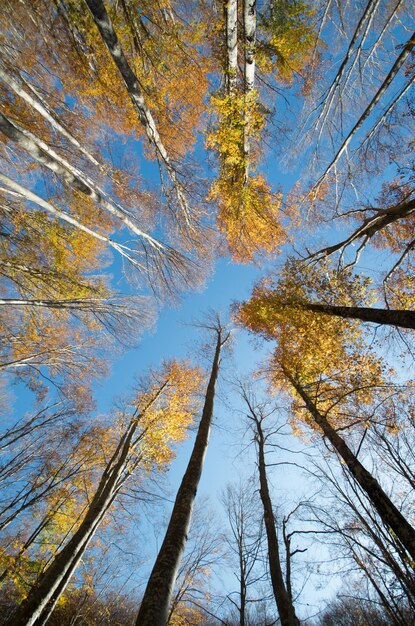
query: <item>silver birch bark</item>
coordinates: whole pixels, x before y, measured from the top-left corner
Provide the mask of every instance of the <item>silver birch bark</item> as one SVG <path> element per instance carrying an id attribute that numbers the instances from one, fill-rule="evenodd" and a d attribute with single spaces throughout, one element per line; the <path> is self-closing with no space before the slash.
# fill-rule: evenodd
<path id="1" fill-rule="evenodd" d="M 226 33 L 226 49 L 227 53 L 226 62 L 226 69 L 225 76 L 226 90 L 228 94 L 232 94 L 236 92 L 237 86 L 238 64 L 238 41 L 237 37 L 238 33 L 237 24 L 237 0 L 225 0 L 224 6 Z"/>
<path id="2" fill-rule="evenodd" d="M 23 89 L 19 83 L 4 67 L 0 65 L 0 79 L 14 91 L 19 96 L 23 99 L 33 108 L 41 114 L 51 125 L 51 126 L 61 134 L 73 145 L 92 163 L 101 169 L 103 168 L 98 161 L 90 154 L 70 132 L 66 130 L 62 124 L 51 114 L 41 100 L 34 87 L 28 84 L 26 80 L 24 82 L 37 97 L 36 99 Z"/>
<path id="3" fill-rule="evenodd" d="M 243 0 L 243 13 L 245 54 L 244 71 L 244 89 L 245 99 L 244 115 L 245 119 L 244 130 L 244 151 L 245 171 L 244 178 L 246 183 L 248 179 L 249 173 L 250 145 L 250 108 L 249 94 L 254 90 L 255 72 L 255 53 L 256 31 L 256 0 Z"/>
<path id="4" fill-rule="evenodd" d="M 158 132 L 157 126 L 151 112 L 146 103 L 139 80 L 133 71 L 126 58 L 113 26 L 111 19 L 106 10 L 102 0 L 85 0 L 101 36 L 113 59 L 121 75 L 140 122 L 143 124 L 148 140 L 155 148 L 158 161 L 164 165 L 174 188 L 178 204 L 181 210 L 187 226 L 192 226 L 192 216 L 187 201 L 183 186 L 178 177 L 175 168 Z"/>
<path id="5" fill-rule="evenodd" d="M 244 26 L 245 48 L 245 76 L 245 90 L 248 93 L 254 89 L 255 73 L 255 55 L 256 33 L 256 0 L 244 0 Z"/>

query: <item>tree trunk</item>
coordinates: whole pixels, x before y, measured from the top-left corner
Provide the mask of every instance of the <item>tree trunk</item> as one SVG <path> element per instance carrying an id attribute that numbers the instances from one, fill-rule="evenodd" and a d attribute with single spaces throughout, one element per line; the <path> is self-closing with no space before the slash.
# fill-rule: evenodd
<path id="1" fill-rule="evenodd" d="M 240 626 L 246 626 L 246 593 L 245 570 L 242 551 L 242 546 L 240 546 L 240 550 L 239 557 L 240 561 L 239 565 L 240 573 L 240 607 L 239 611 L 240 617 Z"/>
<path id="2" fill-rule="evenodd" d="M 13 195 L 18 195 L 27 200 L 36 204 L 49 213 L 94 238 L 106 244 L 130 263 L 138 270 L 146 274 L 148 278 L 152 280 L 152 288 L 154 284 L 155 273 L 160 273 L 162 269 L 173 273 L 176 269 L 180 272 L 182 276 L 186 275 L 186 268 L 181 261 L 181 254 L 155 240 L 158 246 L 151 245 L 149 248 L 145 245 L 145 238 L 143 238 L 143 249 L 146 260 L 146 264 L 137 258 L 136 251 L 124 244 L 121 244 L 106 236 L 88 227 L 70 215 L 60 210 L 39 196 L 2 173 L 0 173 L 0 182 L 7 186 L 5 191 Z M 162 279 L 166 281 L 166 277 L 163 273 Z"/>
<path id="3" fill-rule="evenodd" d="M 129 212 L 115 202 L 109 199 L 104 192 L 100 189 L 84 174 L 61 157 L 44 142 L 28 131 L 21 128 L 0 112 L 0 131 L 19 146 L 26 151 L 37 161 L 58 175 L 68 184 L 98 204 L 109 213 L 115 216 L 133 233 L 160 252 L 164 250 L 164 245 L 141 230 L 128 218 Z"/>
<path id="4" fill-rule="evenodd" d="M 101 165 L 80 143 L 48 110 L 44 105 L 33 87 L 25 81 L 31 90 L 37 94 L 37 100 L 21 87 L 19 83 L 4 67 L 0 66 L 0 78 L 19 96 L 42 115 L 52 126 L 56 130 L 64 136 L 90 161 L 99 168 L 102 169 Z"/>
<path id="5" fill-rule="evenodd" d="M 202 415 L 192 453 L 186 470 L 180 485 L 164 540 L 157 557 L 146 588 L 135 624 L 137 626 L 165 626 L 168 618 L 168 613 L 178 569 L 186 545 L 188 532 L 190 526 L 193 508 L 198 486 L 202 471 L 209 438 L 213 411 L 215 388 L 220 362 L 220 351 L 228 336 L 223 339 L 220 327 L 218 326 L 216 347 L 209 382 L 207 388 Z"/>
<path id="6" fill-rule="evenodd" d="M 333 104 L 333 102 L 336 92 L 340 85 L 348 63 L 353 54 L 355 55 L 354 63 L 361 58 L 360 53 L 356 55 L 356 45 L 358 41 L 365 24 L 370 16 L 373 15 L 377 2 L 374 0 L 369 0 L 361 17 L 357 25 L 354 33 L 350 41 L 348 48 L 335 77 L 330 86 L 324 99 L 322 110 L 317 119 L 317 123 L 320 127 L 319 138 L 322 131 Z M 348 76 L 351 74 L 348 71 Z"/>
<path id="7" fill-rule="evenodd" d="M 323 257 L 329 256 L 335 252 L 343 249 L 354 241 L 361 238 L 370 239 L 377 233 L 398 220 L 403 219 L 411 215 L 415 212 L 415 199 L 411 199 L 390 207 L 378 210 L 374 215 L 369 217 L 363 221 L 362 225 L 357 228 L 348 238 L 335 245 L 324 248 L 315 253 L 311 254 L 308 258 Z"/>
<path id="8" fill-rule="evenodd" d="M 281 626 L 299 626 L 300 622 L 296 615 L 289 591 L 285 586 L 280 557 L 279 547 L 271 498 L 269 492 L 266 470 L 264 445 L 265 446 L 264 436 L 260 420 L 253 416 L 255 421 L 257 431 L 258 457 L 258 462 L 260 485 L 260 495 L 264 511 L 264 519 L 267 538 L 269 566 L 273 591 L 280 619 Z"/>
<path id="9" fill-rule="evenodd" d="M 244 70 L 244 89 L 245 99 L 253 91 L 255 78 L 255 54 L 256 32 L 256 0 L 243 0 L 244 43 L 245 47 L 244 53 L 245 57 Z M 249 176 L 250 146 L 250 117 L 251 119 L 250 110 L 251 103 L 249 99 L 245 102 L 244 113 L 244 144 L 243 148 L 244 152 L 244 157 L 245 171 L 244 178 L 246 184 Z"/>
<path id="10" fill-rule="evenodd" d="M 245 87 L 246 92 L 250 92 L 254 89 L 255 73 L 255 54 L 256 32 L 256 0 L 244 0 L 244 26 L 245 48 L 245 69 L 244 73 Z"/>
<path id="11" fill-rule="evenodd" d="M 161 139 L 153 116 L 144 99 L 139 81 L 128 62 L 124 54 L 110 18 L 102 0 L 85 0 L 102 38 L 111 56 L 121 75 L 133 105 L 137 113 L 139 120 L 143 125 L 149 142 L 155 147 L 158 161 L 163 163 L 168 173 L 177 197 L 178 204 L 187 222 L 190 220 L 190 213 L 183 187 L 178 178 L 168 153 Z"/>
<path id="12" fill-rule="evenodd" d="M 344 140 L 330 163 L 326 168 L 325 171 L 311 190 L 316 195 L 324 180 L 337 164 L 341 157 L 345 152 L 350 142 L 365 121 L 369 116 L 396 76 L 413 49 L 415 45 L 415 31 L 405 44 L 388 74 L 372 99 Z"/>
<path id="13" fill-rule="evenodd" d="M 397 538 L 415 562 L 415 530 L 391 501 L 377 481 L 356 457 L 345 442 L 331 425 L 325 416 L 321 414 L 309 396 L 297 380 L 289 373 L 287 369 L 283 368 L 284 374 L 304 402 L 307 409 L 317 424 L 345 463 L 358 484 L 367 495 L 384 524 L 391 528 Z"/>
<path id="14" fill-rule="evenodd" d="M 407 310 L 403 310 L 381 309 L 365 307 L 338 306 L 315 303 L 306 303 L 299 305 L 304 309 L 323 313 L 331 316 L 335 316 L 352 319 L 356 319 L 383 325 L 391 325 L 404 328 L 415 329 L 415 311 Z"/>
<path id="15" fill-rule="evenodd" d="M 138 425 L 138 418 L 132 420 L 128 429 L 119 443 L 102 476 L 99 485 L 86 514 L 78 529 L 69 541 L 44 572 L 9 622 L 10 626 L 40 626 L 46 622 L 60 596 L 64 591 L 81 558 L 105 515 L 117 495 L 119 487 L 119 481 L 125 468 L 133 437 Z"/>
<path id="16" fill-rule="evenodd" d="M 236 93 L 237 87 L 238 61 L 237 17 L 237 0 L 225 0 L 224 5 L 226 36 L 226 71 L 225 75 L 226 83 L 226 91 L 228 95 Z"/>

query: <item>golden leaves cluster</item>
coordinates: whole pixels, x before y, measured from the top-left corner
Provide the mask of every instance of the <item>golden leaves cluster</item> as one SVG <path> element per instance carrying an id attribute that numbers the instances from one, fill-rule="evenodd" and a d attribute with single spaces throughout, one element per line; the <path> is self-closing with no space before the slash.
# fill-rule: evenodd
<path id="1" fill-rule="evenodd" d="M 379 389 L 384 385 L 389 373 L 382 359 L 370 349 L 365 340 L 365 332 L 359 322 L 305 309 L 306 303 L 344 304 L 370 302 L 374 295 L 368 278 L 354 275 L 349 271 L 338 272 L 327 262 L 324 267 L 289 261 L 278 277 L 267 278 L 255 287 L 251 299 L 237 308 L 236 314 L 238 321 L 250 330 L 276 343 L 268 369 L 268 376 L 271 386 L 292 393 L 291 385 L 287 379 L 287 373 L 295 378 L 313 400 L 322 413 L 329 413 L 336 424 L 345 426 L 360 413 L 362 421 L 366 406 L 370 407 Z M 309 418 L 300 399 L 293 404 L 293 417 L 309 422 Z"/>
<path id="2" fill-rule="evenodd" d="M 247 94 L 214 95 L 211 100 L 212 109 L 217 121 L 214 127 L 206 136 L 207 147 L 217 152 L 220 166 L 219 177 L 212 183 L 208 199 L 216 203 L 218 208 L 217 224 L 220 231 L 225 234 L 228 247 L 236 262 L 251 262 L 256 254 L 276 252 L 283 241 L 285 236 L 280 220 L 281 195 L 273 192 L 262 175 L 254 172 L 260 156 L 259 139 L 266 122 L 265 113 L 258 100 L 258 93 L 254 90 Z M 249 154 L 246 154 L 245 146 L 249 142 Z"/>
<path id="3" fill-rule="evenodd" d="M 297 76 L 309 68 L 318 43 L 313 22 L 316 11 L 308 2 L 287 0 L 270 2 L 265 13 L 261 17 L 261 29 L 266 35 L 264 39 L 259 41 L 258 50 L 258 65 L 263 72 L 269 74 L 275 74 L 276 80 L 290 85 Z M 307 89 L 307 79 L 304 87 Z"/>
<path id="4" fill-rule="evenodd" d="M 161 469 L 167 465 L 174 457 L 173 445 L 183 440 L 200 407 L 200 393 L 204 378 L 202 370 L 185 361 L 181 362 L 174 360 L 165 363 L 159 371 L 152 373 L 153 382 L 149 388 L 139 395 L 135 403 L 138 415 L 139 426 L 143 436 L 140 452 L 143 456 L 143 462 L 149 469 L 155 466 Z"/>

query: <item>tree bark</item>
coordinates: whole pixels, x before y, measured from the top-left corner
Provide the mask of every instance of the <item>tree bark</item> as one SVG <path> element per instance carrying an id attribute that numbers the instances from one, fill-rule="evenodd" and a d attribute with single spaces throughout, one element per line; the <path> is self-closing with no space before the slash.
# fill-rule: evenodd
<path id="1" fill-rule="evenodd" d="M 150 279 L 154 280 L 155 273 L 162 272 L 162 278 L 165 280 L 169 273 L 169 265 L 171 265 L 171 271 L 177 270 L 181 276 L 186 276 L 186 268 L 182 263 L 182 257 L 179 253 L 155 240 L 157 246 L 150 246 L 149 250 L 145 244 L 147 239 L 142 239 L 144 254 L 148 261 L 145 263 L 137 258 L 137 251 L 106 236 L 86 226 L 70 215 L 58 209 L 50 203 L 4 174 L 0 173 L 0 182 L 7 186 L 6 191 L 13 195 L 18 195 L 27 200 L 36 204 L 49 213 L 56 217 L 68 223 L 94 238 L 106 244 L 128 261 L 138 270 L 143 272 Z M 150 237 L 145 234 L 145 238 Z"/>
<path id="2" fill-rule="evenodd" d="M 356 457 L 346 443 L 339 435 L 326 418 L 317 408 L 302 386 L 288 370 L 283 367 L 283 373 L 304 402 L 307 409 L 317 424 L 343 460 L 356 481 L 367 495 L 381 519 L 390 528 L 415 562 L 415 530 L 391 501 L 377 481 Z"/>
<path id="3" fill-rule="evenodd" d="M 242 546 L 240 546 L 239 562 L 240 578 L 240 606 L 239 610 L 240 620 L 240 626 L 246 626 L 246 602 L 247 600 L 246 595 L 247 589 L 246 591 L 245 572 L 245 566 L 242 551 Z"/>
<path id="4" fill-rule="evenodd" d="M 164 245 L 138 228 L 128 216 L 129 212 L 114 202 L 109 200 L 105 193 L 94 185 L 91 180 L 61 157 L 44 142 L 36 137 L 31 133 L 21 128 L 14 122 L 7 118 L 4 114 L 0 113 L 0 131 L 32 156 L 37 161 L 58 175 L 68 184 L 98 204 L 109 213 L 115 216 L 133 233 L 144 240 L 151 246 L 160 251 L 164 251 Z"/>
<path id="5" fill-rule="evenodd" d="M 245 72 L 244 70 L 245 88 L 246 92 L 250 92 L 254 89 L 255 73 L 255 54 L 256 32 L 256 0 L 244 0 L 244 26 L 245 48 Z"/>
<path id="6" fill-rule="evenodd" d="M 39 579 L 10 621 L 10 626 L 39 626 L 44 623 L 51 613 L 56 603 L 66 587 L 81 558 L 102 520 L 118 493 L 118 482 L 124 469 L 134 434 L 138 425 L 138 419 L 132 420 L 129 427 L 108 464 L 102 476 L 97 490 L 79 527 L 70 540 L 52 562 Z"/>
<path id="7" fill-rule="evenodd" d="M 267 538 L 269 567 L 273 591 L 280 619 L 281 626 L 300 626 L 300 622 L 296 615 L 289 591 L 285 586 L 280 557 L 279 545 L 275 525 L 275 521 L 271 499 L 269 491 L 266 471 L 265 456 L 265 440 L 260 420 L 253 415 L 257 433 L 256 441 L 258 446 L 258 464 L 260 484 L 260 495 L 264 511 L 264 519 Z"/>
<path id="8" fill-rule="evenodd" d="M 203 467 L 204 460 L 208 444 L 213 413 L 215 386 L 219 369 L 221 348 L 229 336 L 222 337 L 222 329 L 217 327 L 217 339 L 210 377 L 207 388 L 202 415 L 192 453 L 186 470 L 180 485 L 168 526 L 163 542 L 150 575 L 135 624 L 137 626 L 165 626 L 168 618 L 170 604 L 179 565 L 186 545 L 188 532 L 190 526 L 195 498 Z"/>
<path id="9" fill-rule="evenodd" d="M 238 57 L 237 18 L 237 0 L 225 0 L 224 5 L 226 40 L 226 62 L 225 83 L 226 91 L 229 95 L 237 92 Z"/>
<path id="10" fill-rule="evenodd" d="M 245 56 L 244 71 L 244 89 L 245 99 L 253 91 L 255 78 L 255 54 L 256 32 L 256 0 L 243 0 L 243 12 Z M 244 176 L 245 183 L 247 183 L 249 175 L 250 147 L 250 131 L 251 121 L 250 108 L 251 104 L 249 100 L 245 102 L 244 113 L 244 144 L 243 148 L 244 152 L 245 171 Z"/>
<path id="11" fill-rule="evenodd" d="M 100 164 L 82 145 L 48 110 L 44 105 L 37 94 L 37 99 L 20 86 L 19 82 L 15 79 L 13 75 L 8 72 L 4 67 L 0 66 L 0 78 L 19 96 L 27 102 L 30 106 L 36 110 L 50 123 L 52 127 L 65 137 L 73 145 L 90 161 L 96 166 L 101 169 L 102 167 Z M 36 93 L 34 88 L 25 81 L 32 91 Z"/>
<path id="12" fill-rule="evenodd" d="M 372 216 L 364 220 L 362 224 L 346 239 L 337 244 L 322 249 L 315 253 L 311 254 L 308 258 L 325 257 L 330 255 L 337 251 L 341 250 L 356 240 L 361 238 L 370 239 L 378 232 L 397 221 L 405 218 L 411 215 L 415 212 L 415 199 L 411 199 L 394 206 L 379 210 Z"/>
<path id="13" fill-rule="evenodd" d="M 85 0 L 104 43 L 121 75 L 133 105 L 137 113 L 139 120 L 143 125 L 149 142 L 155 147 L 158 161 L 163 163 L 168 173 L 177 197 L 178 204 L 185 218 L 186 222 L 190 223 L 190 212 L 182 185 L 179 180 L 175 169 L 172 164 L 170 157 L 162 141 L 152 114 L 145 101 L 139 81 L 128 62 L 125 56 L 109 15 L 102 0 Z"/>
<path id="14" fill-rule="evenodd" d="M 320 188 L 323 182 L 336 165 L 346 150 L 351 140 L 369 116 L 396 76 L 413 49 L 415 45 L 415 31 L 405 44 L 388 74 L 372 99 L 344 140 L 330 163 L 326 168 L 324 172 L 313 187 L 310 193 L 316 194 Z"/>
<path id="15" fill-rule="evenodd" d="M 391 325 L 403 328 L 415 329 L 415 311 L 407 310 L 382 309 L 366 307 L 339 306 L 316 303 L 303 303 L 299 306 L 303 309 L 323 313 L 332 316 L 336 316 L 348 319 L 357 319 L 362 321 L 374 323 L 382 325 Z"/>
<path id="16" fill-rule="evenodd" d="M 319 115 L 316 123 L 320 126 L 320 136 L 332 106 L 335 94 L 341 82 L 348 63 L 353 54 L 355 54 L 354 64 L 360 58 L 360 54 L 356 54 L 355 46 L 364 27 L 364 26 L 373 14 L 378 3 L 378 0 L 369 0 L 366 5 L 365 9 L 357 25 L 345 55 L 340 65 L 336 75 L 330 86 L 324 99 L 322 110 Z"/>

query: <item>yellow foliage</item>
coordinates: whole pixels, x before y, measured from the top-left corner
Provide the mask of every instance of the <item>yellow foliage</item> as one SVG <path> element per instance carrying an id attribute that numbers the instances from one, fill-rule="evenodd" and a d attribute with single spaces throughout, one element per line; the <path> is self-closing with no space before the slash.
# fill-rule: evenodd
<path id="1" fill-rule="evenodd" d="M 152 372 L 153 384 L 139 395 L 135 403 L 138 414 L 139 427 L 143 435 L 139 450 L 142 460 L 142 466 L 148 470 L 155 466 L 161 469 L 169 463 L 174 456 L 172 445 L 184 439 L 187 430 L 200 406 L 200 390 L 204 377 L 200 368 L 194 367 L 185 362 L 171 361 L 164 364 L 160 372 Z"/>
<path id="2" fill-rule="evenodd" d="M 175 610 L 170 619 L 168 623 L 169 626 L 196 626 L 205 623 L 206 617 L 202 610 L 199 609 L 193 605 L 188 603 L 180 603 L 179 607 Z"/>
<path id="3" fill-rule="evenodd" d="M 228 246 L 234 261 L 243 263 L 253 260 L 255 254 L 268 253 L 276 253 L 284 241 L 285 233 L 279 221 L 279 210 L 282 197 L 278 194 L 272 194 L 270 189 L 261 175 L 248 178 L 247 182 L 234 183 L 225 177 L 215 181 L 210 192 L 209 199 L 218 203 L 218 213 L 217 222 L 219 230 L 225 234 Z"/>
<path id="4" fill-rule="evenodd" d="M 263 176 L 255 173 L 256 165 L 260 155 L 258 142 L 266 121 L 265 114 L 258 101 L 258 93 L 254 90 L 245 95 L 233 94 L 213 96 L 211 100 L 212 109 L 217 119 L 216 125 L 207 135 L 206 140 L 207 146 L 218 153 L 220 168 L 219 176 L 213 183 L 207 199 L 216 203 L 218 208 L 217 224 L 219 231 L 225 234 L 226 242 L 235 262 L 250 262 L 256 254 L 276 252 L 285 239 L 285 234 L 281 225 L 279 215 L 281 195 L 272 193 Z"/>
<path id="5" fill-rule="evenodd" d="M 402 267 L 397 268 L 391 275 L 385 284 L 385 292 L 388 304 L 390 308 L 412 310 L 415 308 L 415 279 L 414 268 L 408 263 L 409 267 L 404 268 Z"/>
<path id="6" fill-rule="evenodd" d="M 266 13 L 262 16 L 261 23 L 263 31 L 267 34 L 267 38 L 258 45 L 257 63 L 260 69 L 266 73 L 275 73 L 276 79 L 282 82 L 290 84 L 296 76 L 309 66 L 317 45 L 315 29 L 313 23 L 315 11 L 309 3 L 298 0 L 277 0 L 269 3 Z"/>
<path id="7" fill-rule="evenodd" d="M 286 371 L 293 375 L 307 391 L 321 412 L 329 412 L 336 425 L 345 425 L 355 418 L 357 412 L 363 416 L 365 406 L 369 406 L 379 389 L 384 383 L 387 372 L 382 359 L 373 353 L 365 343 L 362 325 L 358 322 L 303 309 L 302 304 L 314 301 L 329 303 L 336 297 L 338 305 L 373 297 L 369 281 L 348 272 L 339 273 L 330 268 L 329 264 L 325 267 L 315 267 L 289 261 L 276 282 L 272 277 L 265 280 L 256 287 L 250 300 L 237 308 L 238 321 L 251 330 L 276 343 L 269 370 L 269 379 L 272 385 L 282 390 L 293 392 L 286 376 Z M 309 417 L 301 401 L 293 403 L 293 417 L 309 422 Z"/>
<path id="8" fill-rule="evenodd" d="M 221 166 L 227 173 L 236 178 L 243 176 L 245 171 L 244 140 L 247 132 L 249 140 L 254 142 L 258 140 L 265 125 L 265 115 L 258 101 L 258 92 L 253 90 L 247 94 L 214 95 L 211 99 L 212 112 L 217 118 L 216 126 L 206 135 L 206 146 L 218 152 Z M 249 111 L 249 125 L 247 121 L 247 115 Z"/>

